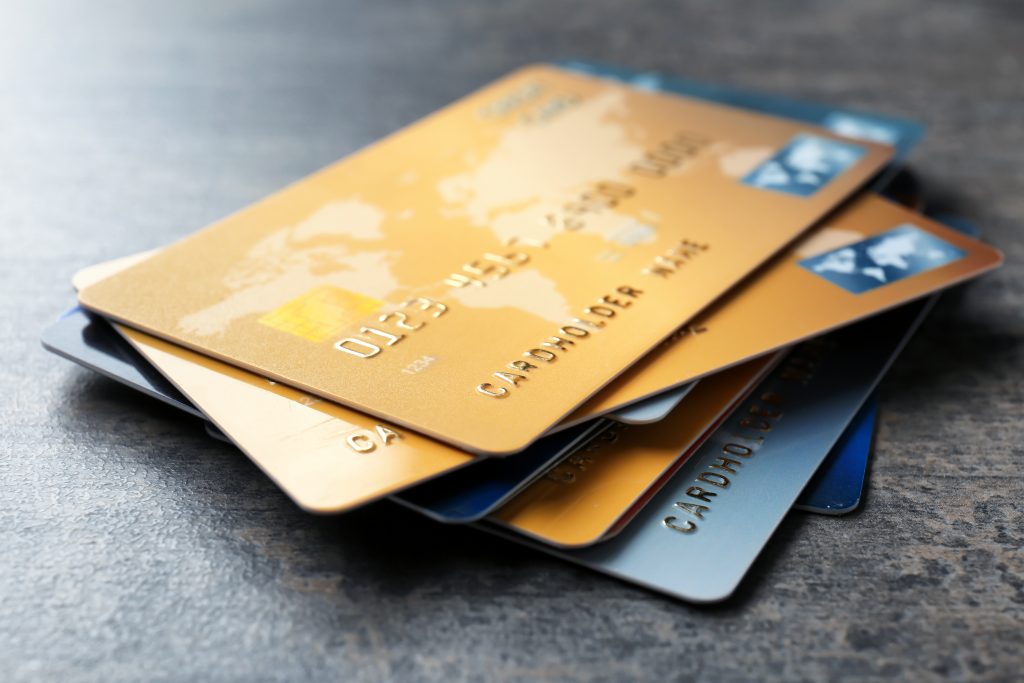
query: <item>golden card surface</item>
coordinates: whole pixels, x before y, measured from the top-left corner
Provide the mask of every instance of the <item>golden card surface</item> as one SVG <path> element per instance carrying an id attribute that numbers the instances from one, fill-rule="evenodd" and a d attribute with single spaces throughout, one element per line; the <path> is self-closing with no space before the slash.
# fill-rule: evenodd
<path id="1" fill-rule="evenodd" d="M 845 139 L 807 125 L 672 95 L 652 93 L 550 67 L 530 67 L 514 73 L 401 131 L 255 204 L 80 292 L 81 304 L 112 319 L 298 388 L 477 452 L 508 453 L 522 449 L 854 191 L 890 158 L 889 147 Z"/>
<path id="2" fill-rule="evenodd" d="M 679 466 L 771 369 L 777 360 L 774 356 L 765 356 L 705 379 L 663 420 L 649 425 L 616 425 L 595 439 L 591 446 L 573 454 L 490 516 L 491 520 L 546 543 L 562 547 L 583 547 L 601 540 L 612 531 L 645 495 L 675 467 Z"/>
<path id="3" fill-rule="evenodd" d="M 997 267 L 1003 259 L 999 251 L 915 212 L 871 193 L 854 198 L 776 259 L 718 301 L 574 412 L 572 422 L 582 421 L 670 388 L 684 384 L 748 359 L 793 344 L 957 284 Z"/>

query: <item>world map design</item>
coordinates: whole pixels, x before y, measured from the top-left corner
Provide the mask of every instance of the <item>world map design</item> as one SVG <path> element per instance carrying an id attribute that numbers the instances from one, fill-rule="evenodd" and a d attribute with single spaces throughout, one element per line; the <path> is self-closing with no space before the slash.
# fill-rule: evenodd
<path id="1" fill-rule="evenodd" d="M 863 156 L 865 149 L 859 146 L 813 135 L 803 134 L 796 136 L 776 154 L 757 167 L 742 179 L 743 184 L 758 188 L 777 191 L 804 197 L 812 195 L 853 165 Z"/>
<path id="2" fill-rule="evenodd" d="M 813 273 L 855 294 L 863 293 L 905 278 L 934 269 L 962 258 L 966 255 L 964 251 L 912 224 L 902 224 L 884 233 L 800 261 L 799 265 Z"/>
<path id="3" fill-rule="evenodd" d="M 347 292 L 360 301 L 396 302 L 421 293 L 414 284 L 415 278 L 402 270 L 402 254 L 396 250 L 402 232 L 430 220 L 411 208 L 386 204 L 365 194 L 338 197 L 292 224 L 285 224 L 260 239 L 223 275 L 224 297 L 219 301 L 182 317 L 178 326 L 184 333 L 204 337 L 224 335 L 235 322 L 256 315 L 262 324 L 289 319 L 289 325 L 270 325 L 283 332 L 306 328 L 305 339 L 318 339 L 370 315 L 362 306 L 353 306 L 349 316 L 339 314 Z M 432 190 L 445 216 L 465 219 L 470 226 L 491 232 L 499 245 L 514 237 L 549 241 L 559 231 L 543 220 L 545 214 L 603 178 L 621 180 L 624 168 L 642 155 L 644 149 L 621 122 L 629 110 L 622 91 L 607 91 L 582 102 L 545 126 L 512 126 L 491 149 L 479 152 L 467 170 L 435 180 Z M 530 266 L 481 288 L 453 288 L 445 295 L 465 307 L 480 309 L 520 308 L 555 325 L 571 316 L 571 307 L 555 280 Z M 614 210 L 591 216 L 582 232 L 606 243 L 612 256 L 619 257 L 629 248 L 655 241 L 661 217 L 649 212 L 642 221 Z M 414 188 L 431 176 L 421 168 L 404 168 L 393 181 L 396 188 Z M 753 159 L 737 177 L 771 153 L 766 147 L 762 156 Z M 310 320 L 292 320 L 295 310 Z M 322 311 L 324 320 L 313 319 L 315 311 Z"/>

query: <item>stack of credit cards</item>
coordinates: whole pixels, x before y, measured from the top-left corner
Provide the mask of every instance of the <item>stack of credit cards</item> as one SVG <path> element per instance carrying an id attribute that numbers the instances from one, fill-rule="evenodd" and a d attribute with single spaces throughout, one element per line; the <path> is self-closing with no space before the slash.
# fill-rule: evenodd
<path id="1" fill-rule="evenodd" d="M 79 302 L 43 334 L 46 348 L 205 420 L 210 435 L 235 443 L 297 504 L 312 513 L 337 514 L 385 497 L 444 524 L 466 524 L 678 598 L 706 603 L 728 597 L 791 507 L 836 516 L 859 505 L 872 439 L 876 386 L 935 300 L 935 293 L 998 267 L 1002 255 L 974 238 L 968 225 L 949 226 L 926 216 L 901 164 L 923 133 L 915 122 L 584 63 L 526 67 L 214 224 L 155 250 L 84 268 L 72 276 Z"/>

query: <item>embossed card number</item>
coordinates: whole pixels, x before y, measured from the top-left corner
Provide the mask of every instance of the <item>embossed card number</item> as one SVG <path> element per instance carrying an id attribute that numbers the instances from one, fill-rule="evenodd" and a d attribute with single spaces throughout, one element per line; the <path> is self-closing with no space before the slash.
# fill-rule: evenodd
<path id="1" fill-rule="evenodd" d="M 401 306 L 402 310 L 382 314 L 377 319 L 379 323 L 393 325 L 398 330 L 415 332 L 427 325 L 427 319 L 436 319 L 448 312 L 449 306 L 425 297 L 417 297 L 404 302 Z M 382 351 L 381 343 L 386 347 L 395 345 L 406 337 L 405 332 L 391 332 L 373 327 L 361 326 L 360 333 L 365 336 L 347 337 L 336 342 L 333 348 L 359 358 L 372 358 Z M 420 311 L 410 316 L 407 311 Z"/>

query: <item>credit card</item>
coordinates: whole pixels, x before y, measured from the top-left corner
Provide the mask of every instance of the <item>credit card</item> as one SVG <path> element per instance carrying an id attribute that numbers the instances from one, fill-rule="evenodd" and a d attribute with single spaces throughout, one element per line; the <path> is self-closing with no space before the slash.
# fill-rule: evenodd
<path id="1" fill-rule="evenodd" d="M 45 349 L 139 391 L 149 396 L 197 417 L 206 417 L 196 407 L 112 329 L 106 321 L 76 306 L 65 313 L 54 323 L 44 330 L 41 340 Z"/>
<path id="2" fill-rule="evenodd" d="M 776 363 L 776 358 L 767 356 L 733 368 L 703 380 L 676 409 L 662 421 L 647 425 L 615 425 L 595 440 L 593 447 L 579 450 L 524 490 L 490 516 L 489 520 L 545 543 L 561 547 L 582 547 L 599 541 L 615 527 L 665 474 L 682 463 Z"/>
<path id="3" fill-rule="evenodd" d="M 580 413 L 599 414 L 664 391 L 668 387 L 683 385 L 752 357 L 799 342 L 964 281 L 998 267 L 1003 257 L 999 251 L 921 215 L 875 195 L 865 194 L 853 200 L 826 219 L 824 223 L 744 283 L 718 301 L 585 404 Z"/>
<path id="4" fill-rule="evenodd" d="M 520 454 L 506 458 L 487 458 L 452 473 L 425 483 L 393 496 L 392 500 L 442 523 L 467 523 L 479 520 L 494 511 L 579 447 L 585 445 L 612 426 L 612 421 L 598 419 L 544 438 Z"/>
<path id="5" fill-rule="evenodd" d="M 793 508 L 820 514 L 839 515 L 851 512 L 859 506 L 864 485 L 874 432 L 877 409 L 877 397 L 872 395 L 847 427 L 797 501 Z"/>
<path id="6" fill-rule="evenodd" d="M 557 549 L 489 522 L 477 523 L 480 527 L 514 541 L 671 596 L 695 602 L 718 602 L 732 593 L 793 503 L 933 304 L 933 296 L 802 344 L 789 356 L 618 535 L 608 541 L 578 550 Z"/>
<path id="7" fill-rule="evenodd" d="M 226 362 L 475 452 L 508 454 L 526 447 L 623 370 L 835 207 L 881 169 L 891 157 L 892 148 L 869 141 L 852 141 L 818 127 L 680 96 L 655 93 L 557 68 L 541 65 L 523 69 L 347 158 L 80 292 L 81 304 L 102 315 Z"/>
<path id="8" fill-rule="evenodd" d="M 845 110 L 724 86 L 712 85 L 681 79 L 582 62 L 567 62 L 562 65 L 598 76 L 630 80 L 635 86 L 649 89 L 659 87 L 668 91 L 770 114 L 783 116 L 829 128 L 838 133 L 852 137 L 860 137 L 850 122 L 861 121 L 863 129 L 876 131 L 881 127 L 886 131 L 885 135 L 878 137 L 878 141 L 892 144 L 896 151 L 893 162 L 905 157 L 922 136 L 924 127 L 917 122 L 874 114 Z M 669 397 L 673 395 L 679 401 L 685 394 L 674 388 L 653 397 L 636 402 L 615 413 L 608 412 L 608 417 L 629 423 L 644 423 L 663 418 L 675 405 Z M 597 411 L 577 411 L 558 428 L 584 423 L 599 415 Z M 113 337 L 113 343 L 126 344 L 119 336 L 104 325 L 93 326 L 93 334 Z M 886 173 L 884 178 L 876 179 L 871 186 L 887 192 L 893 190 L 893 180 Z M 117 260 L 125 266 L 140 262 L 153 254 L 155 250 Z M 88 267 L 82 270 L 82 278 L 91 281 L 101 279 L 90 275 Z M 905 189 L 915 196 L 918 192 L 917 184 L 912 182 Z M 126 375 L 118 378 L 131 385 L 133 377 Z M 837 129 L 834 122 L 846 122 Z M 109 262 L 97 267 L 106 268 Z"/>
<path id="9" fill-rule="evenodd" d="M 697 384 L 693 383 L 663 392 L 651 398 L 640 401 L 608 415 L 609 418 L 627 424 L 648 424 L 659 421 L 668 416 L 671 412 L 690 392 Z"/>

